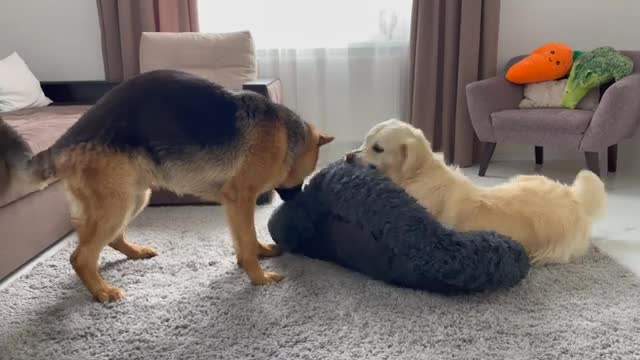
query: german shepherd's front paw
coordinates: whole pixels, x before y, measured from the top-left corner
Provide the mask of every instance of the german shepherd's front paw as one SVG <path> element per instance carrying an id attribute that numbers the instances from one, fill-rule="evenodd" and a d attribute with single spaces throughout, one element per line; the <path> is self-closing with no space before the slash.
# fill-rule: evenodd
<path id="1" fill-rule="evenodd" d="M 272 272 L 264 272 L 262 277 L 260 277 L 252 278 L 251 281 L 253 285 L 265 285 L 281 281 L 284 277 L 284 276 L 278 273 Z"/>
<path id="2" fill-rule="evenodd" d="M 93 295 L 96 300 L 103 303 L 109 302 L 113 302 L 121 300 L 125 297 L 123 291 L 117 288 L 113 287 L 106 286 L 97 290 Z"/>
<path id="3" fill-rule="evenodd" d="M 262 257 L 275 257 L 281 255 L 283 252 L 280 246 L 276 244 L 267 244 L 259 243 L 259 256 Z"/>
<path id="4" fill-rule="evenodd" d="M 128 253 L 128 258 L 133 259 L 146 259 L 154 257 L 158 255 L 156 251 L 152 248 L 147 246 L 141 246 L 137 245 L 129 255 Z"/>

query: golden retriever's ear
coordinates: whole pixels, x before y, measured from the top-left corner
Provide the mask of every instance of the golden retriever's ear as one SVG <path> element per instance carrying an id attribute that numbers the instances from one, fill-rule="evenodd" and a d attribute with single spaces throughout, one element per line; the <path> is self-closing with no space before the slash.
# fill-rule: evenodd
<path id="1" fill-rule="evenodd" d="M 415 139 L 408 139 L 407 142 L 403 143 L 400 149 L 403 160 L 401 170 L 404 176 L 409 177 L 415 175 L 416 173 L 424 163 L 425 153 L 420 147 L 418 143 Z"/>
<path id="2" fill-rule="evenodd" d="M 335 139 L 333 138 L 335 137 L 322 134 L 320 134 L 319 137 L 319 141 L 318 146 L 322 146 L 331 142 Z"/>

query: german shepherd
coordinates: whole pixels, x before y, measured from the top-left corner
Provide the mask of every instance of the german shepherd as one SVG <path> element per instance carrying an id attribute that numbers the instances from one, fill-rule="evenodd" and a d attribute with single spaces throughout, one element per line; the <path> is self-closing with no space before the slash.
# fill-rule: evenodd
<path id="1" fill-rule="evenodd" d="M 116 86 L 83 115 L 53 146 L 35 155 L 31 153 L 27 144 L 11 127 L 0 119 L 0 159 L 9 171 L 9 178 L 1 188 L 18 187 L 24 190 L 42 188 L 57 179 L 63 180 L 68 194 L 73 224 L 80 240 L 70 259 L 73 268 L 92 295 L 100 302 L 116 301 L 123 298 L 123 292 L 107 283 L 98 272 L 99 253 L 107 245 L 133 259 L 148 258 L 157 255 L 152 248 L 127 242 L 124 228 L 147 206 L 152 186 L 162 187 L 179 194 L 192 194 L 202 198 L 219 202 L 225 206 L 238 264 L 246 272 L 253 285 L 267 284 L 281 280 L 283 275 L 263 271 L 258 261 L 259 256 L 269 257 L 281 254 L 278 246 L 258 243 L 253 216 L 258 194 L 274 189 L 284 198 L 300 190 L 305 177 L 314 171 L 318 158 L 319 147 L 332 141 L 333 137 L 323 135 L 312 125 L 284 106 L 272 102 L 264 96 L 248 91 L 231 91 L 202 78 L 181 71 L 159 70 L 139 75 Z"/>

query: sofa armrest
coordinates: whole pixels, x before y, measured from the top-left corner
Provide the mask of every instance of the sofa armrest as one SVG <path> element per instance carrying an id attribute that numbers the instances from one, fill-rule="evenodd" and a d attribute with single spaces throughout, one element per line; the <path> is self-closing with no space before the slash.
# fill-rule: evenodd
<path id="1" fill-rule="evenodd" d="M 638 96 L 640 93 L 640 73 L 635 73 L 624 78 L 608 87 L 604 93 L 591 122 L 586 131 L 580 146 L 580 149 L 584 151 L 600 151 L 607 147 L 618 143 L 622 140 L 632 137 L 635 133 L 640 123 L 640 102 Z"/>
<path id="2" fill-rule="evenodd" d="M 243 89 L 253 91 L 269 98 L 273 102 L 281 104 L 283 100 L 282 87 L 280 79 L 258 79 L 256 80 L 247 82 L 243 84 Z"/>
<path id="3" fill-rule="evenodd" d="M 467 102 L 472 125 L 480 141 L 487 142 L 495 142 L 495 138 L 491 121 L 491 114 L 498 111 L 517 108 L 524 95 L 524 87 L 509 82 L 502 76 L 497 76 L 491 78 L 470 83 L 466 87 Z"/>

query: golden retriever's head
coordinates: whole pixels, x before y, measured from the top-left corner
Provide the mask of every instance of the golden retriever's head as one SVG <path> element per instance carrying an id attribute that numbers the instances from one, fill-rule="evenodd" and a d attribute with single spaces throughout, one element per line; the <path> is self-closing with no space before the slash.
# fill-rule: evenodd
<path id="1" fill-rule="evenodd" d="M 306 122 L 306 129 L 307 133 L 303 147 L 299 155 L 295 158 L 293 163 L 286 178 L 276 190 L 284 201 L 288 200 L 301 191 L 303 183 L 306 177 L 310 175 L 316 168 L 319 156 L 319 151 L 320 147 L 333 141 L 334 137 L 323 134 L 312 124 Z"/>
<path id="2" fill-rule="evenodd" d="M 357 158 L 374 167 L 396 181 L 414 177 L 420 169 L 424 166 L 426 159 L 432 156 L 430 144 L 423 135 L 422 131 L 404 122 L 394 119 L 390 119 L 374 126 L 368 133 L 361 147 L 347 154 L 347 161 L 351 161 Z"/>

